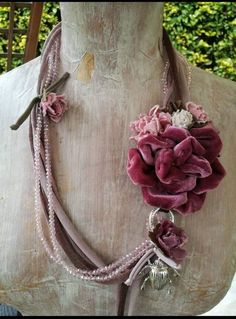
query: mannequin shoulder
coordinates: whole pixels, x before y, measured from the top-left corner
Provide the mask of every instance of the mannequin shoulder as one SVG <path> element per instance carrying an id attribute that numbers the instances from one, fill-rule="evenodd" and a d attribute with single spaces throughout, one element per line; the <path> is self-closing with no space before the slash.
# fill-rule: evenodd
<path id="1" fill-rule="evenodd" d="M 36 94 L 37 80 L 39 72 L 40 64 L 40 56 L 0 76 L 0 110 L 10 112 L 10 109 L 16 115 L 23 111 L 27 105 L 27 104 Z"/>
<path id="2" fill-rule="evenodd" d="M 227 106 L 227 111 L 232 112 L 236 112 L 236 82 L 220 77 L 214 74 L 208 72 L 196 67 L 193 67 L 192 74 L 192 78 L 191 89 L 190 89 L 192 96 L 195 100 L 197 102 L 210 108 L 210 111 L 216 111 L 214 110 L 224 111 Z"/>

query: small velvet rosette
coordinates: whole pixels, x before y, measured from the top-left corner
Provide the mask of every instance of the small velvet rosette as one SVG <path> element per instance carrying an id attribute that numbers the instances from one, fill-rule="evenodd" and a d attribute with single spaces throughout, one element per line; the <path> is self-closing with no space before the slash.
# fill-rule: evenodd
<path id="1" fill-rule="evenodd" d="M 44 97 L 40 103 L 44 117 L 47 113 L 48 116 L 53 122 L 58 123 L 61 119 L 64 113 L 68 108 L 67 102 L 66 101 L 64 95 L 57 95 L 56 93 L 50 92 L 45 98 Z"/>
<path id="2" fill-rule="evenodd" d="M 152 232 L 149 232 L 149 236 L 152 241 L 157 245 L 166 256 L 170 258 L 178 264 L 180 264 L 186 256 L 188 252 L 182 248 L 187 241 L 187 237 L 183 229 L 177 227 L 172 221 L 165 219 L 161 221 L 161 222 L 157 224 Z"/>
<path id="3" fill-rule="evenodd" d="M 136 134 L 137 147 L 130 149 L 128 153 L 127 172 L 133 183 L 141 187 L 143 196 L 145 202 L 153 206 L 168 210 L 173 209 L 178 212 L 185 215 L 200 210 L 206 197 L 206 193 L 216 187 L 225 175 L 225 171 L 218 158 L 220 152 L 222 147 L 222 142 L 216 130 L 210 122 L 205 123 L 199 127 L 192 124 L 189 129 L 172 125 L 169 115 L 165 116 L 157 108 L 155 116 L 155 121 L 161 122 L 159 118 L 165 118 L 164 125 L 159 125 L 159 129 L 155 131 L 145 130 L 154 120 L 149 118 L 147 124 L 142 126 L 142 131 L 135 130 Z M 191 103 L 191 108 L 201 120 L 206 120 L 206 117 L 201 108 L 196 109 Z M 130 126 L 134 130 L 134 124 Z"/>

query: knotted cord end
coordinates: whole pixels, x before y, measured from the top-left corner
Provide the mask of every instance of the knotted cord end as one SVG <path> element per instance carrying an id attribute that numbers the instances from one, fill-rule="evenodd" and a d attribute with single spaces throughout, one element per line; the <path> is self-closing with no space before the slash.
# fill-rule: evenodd
<path id="1" fill-rule="evenodd" d="M 47 88 L 44 94 L 39 95 L 33 98 L 29 105 L 25 111 L 18 119 L 15 124 L 14 124 L 9 127 L 13 130 L 17 130 L 24 122 L 27 119 L 36 103 L 41 101 L 42 98 L 45 93 L 47 94 L 58 88 L 62 83 L 63 85 L 68 78 L 69 78 L 70 74 L 67 72 L 63 74 L 63 75 L 59 80 L 55 82 Z"/>

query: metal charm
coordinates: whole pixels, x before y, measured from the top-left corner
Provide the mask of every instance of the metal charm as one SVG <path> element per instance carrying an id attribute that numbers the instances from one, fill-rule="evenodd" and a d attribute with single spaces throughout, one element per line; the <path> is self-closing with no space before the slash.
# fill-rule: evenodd
<path id="1" fill-rule="evenodd" d="M 174 214 L 169 210 L 168 212 L 164 211 L 159 208 L 158 208 L 151 210 L 147 223 L 147 227 L 148 231 L 152 232 L 158 223 L 163 219 L 168 219 L 174 223 Z"/>
<path id="2" fill-rule="evenodd" d="M 149 283 L 152 288 L 155 289 L 159 290 L 163 288 L 166 284 L 171 283 L 171 278 L 170 280 L 168 266 L 158 259 L 156 259 L 152 264 L 149 259 L 148 261 L 148 265 L 147 265 L 143 268 L 141 272 L 146 272 L 146 270 L 149 270 L 148 276 L 145 278 L 141 287 L 141 290 L 144 289 L 146 284 Z"/>

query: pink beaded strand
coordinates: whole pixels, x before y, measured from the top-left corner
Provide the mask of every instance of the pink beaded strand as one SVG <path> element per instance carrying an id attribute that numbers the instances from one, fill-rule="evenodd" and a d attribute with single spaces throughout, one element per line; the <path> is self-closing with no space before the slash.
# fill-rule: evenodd
<path id="1" fill-rule="evenodd" d="M 84 270 L 76 267 L 62 257 L 62 250 L 56 238 L 55 220 L 55 216 L 53 200 L 52 175 L 50 152 L 49 129 L 48 119 L 45 117 L 42 125 L 42 115 L 40 109 L 37 118 L 36 129 L 34 139 L 34 152 L 35 174 L 35 202 L 36 226 L 39 237 L 47 253 L 55 262 L 63 267 L 70 274 L 81 279 L 102 282 L 118 279 L 125 271 L 129 271 L 133 264 L 134 264 L 149 250 L 155 246 L 151 240 L 146 240 L 134 249 L 133 251 L 114 262 L 104 267 L 100 267 L 95 270 Z M 47 42 L 47 48 L 45 48 L 44 52 L 47 56 L 43 55 L 42 60 L 46 62 L 47 60 L 47 71 L 46 75 L 41 76 L 41 88 L 46 89 L 52 82 L 56 80 L 58 74 L 59 64 L 60 32 L 57 31 L 56 35 L 53 36 L 53 43 L 50 41 Z M 40 136 L 42 129 L 43 131 L 45 146 L 45 159 L 46 181 L 46 188 L 45 192 L 48 204 L 49 222 L 49 232 L 51 248 L 48 244 L 43 232 L 41 221 L 40 198 L 41 172 L 40 174 L 40 151 L 42 144 Z"/>

